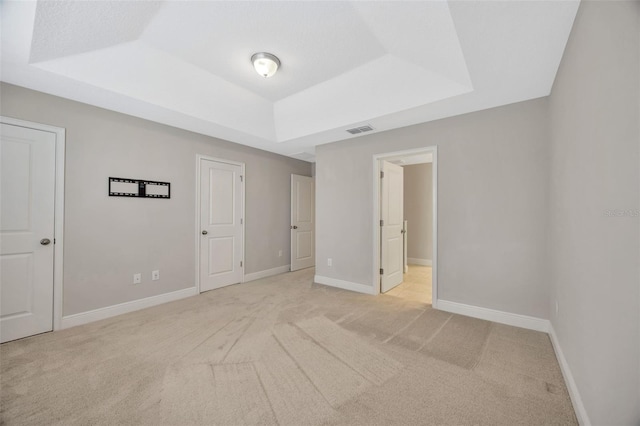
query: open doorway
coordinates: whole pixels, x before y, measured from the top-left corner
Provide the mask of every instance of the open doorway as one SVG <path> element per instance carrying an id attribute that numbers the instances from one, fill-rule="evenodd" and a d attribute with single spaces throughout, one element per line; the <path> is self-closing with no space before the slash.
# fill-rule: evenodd
<path id="1" fill-rule="evenodd" d="M 373 207 L 374 239 L 373 261 L 374 267 L 374 287 L 379 292 L 399 297 L 408 298 L 437 307 L 437 152 L 437 147 L 427 147 L 421 149 L 380 154 L 374 156 L 374 203 Z M 397 250 L 388 248 L 394 243 L 394 238 L 389 238 L 388 224 L 398 222 L 397 218 L 388 217 L 388 211 L 402 210 L 402 256 L 403 272 L 401 281 L 395 280 L 399 285 L 390 286 L 385 273 L 395 271 L 398 265 Z M 397 182 L 386 181 L 382 172 L 390 168 L 401 168 L 402 177 L 400 187 Z M 389 196 L 389 191 L 402 192 L 402 196 Z M 395 203 L 402 203 L 402 206 L 389 206 L 388 202 Z M 383 219 L 393 219 L 388 223 Z"/>

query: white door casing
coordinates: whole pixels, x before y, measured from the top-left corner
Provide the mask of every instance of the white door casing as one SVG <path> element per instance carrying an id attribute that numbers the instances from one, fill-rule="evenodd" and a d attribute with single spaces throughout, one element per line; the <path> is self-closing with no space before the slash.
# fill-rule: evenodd
<path id="1" fill-rule="evenodd" d="M 54 284 L 55 193 L 56 187 L 56 133 L 2 123 L 1 127 L 0 228 L 0 340 L 4 342 L 53 330 Z"/>
<path id="2" fill-rule="evenodd" d="M 381 279 L 381 291 L 386 292 L 403 282 L 404 247 L 403 230 L 404 219 L 403 212 L 403 167 L 382 160 L 381 168 L 382 172 L 381 179 L 381 198 L 380 213 L 381 223 L 380 227 L 381 243 L 380 251 Z"/>
<path id="3" fill-rule="evenodd" d="M 243 223 L 244 207 L 244 166 L 238 163 L 219 161 L 199 156 L 199 203 L 200 207 L 199 222 L 199 280 L 200 292 L 206 291 L 242 282 L 244 273 L 244 228 Z"/>
<path id="4" fill-rule="evenodd" d="M 381 201 L 381 184 L 380 173 L 382 169 L 382 160 L 405 158 L 427 154 L 431 156 L 432 162 L 432 230 L 433 234 L 432 249 L 433 256 L 432 263 L 432 307 L 438 310 L 438 225 L 438 210 L 437 206 L 438 196 L 438 150 L 436 145 L 421 148 L 375 154 L 372 157 L 372 173 L 371 177 L 372 181 L 372 224 L 373 241 L 371 245 L 372 267 L 372 285 L 374 289 L 374 294 L 381 292 L 381 276 L 379 272 L 381 268 L 381 229 L 380 225 L 381 213 L 380 209 Z"/>
<path id="5" fill-rule="evenodd" d="M 301 269 L 315 266 L 315 180 L 310 177 L 291 174 L 291 271 L 295 271 Z"/>

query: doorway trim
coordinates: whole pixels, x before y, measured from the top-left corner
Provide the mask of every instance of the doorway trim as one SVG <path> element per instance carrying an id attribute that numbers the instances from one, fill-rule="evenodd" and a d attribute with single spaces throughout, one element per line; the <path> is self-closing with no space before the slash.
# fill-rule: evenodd
<path id="1" fill-rule="evenodd" d="M 404 155 L 408 156 L 431 153 L 433 158 L 432 163 L 432 234 L 433 238 L 432 243 L 432 251 L 433 255 L 432 264 L 432 307 L 437 309 L 438 301 L 438 278 L 437 270 L 438 266 L 437 257 L 437 145 L 427 147 L 400 151 L 377 154 L 373 155 L 373 204 L 372 208 L 373 224 L 373 248 L 372 246 L 373 281 L 372 285 L 374 290 L 374 294 L 380 294 L 381 290 L 380 277 L 380 170 L 380 160 L 383 160 Z"/>
<path id="2" fill-rule="evenodd" d="M 195 215 L 196 219 L 195 224 L 195 254 L 196 258 L 195 267 L 195 285 L 197 290 L 197 294 L 201 294 L 200 283 L 200 221 L 201 217 L 200 212 L 201 205 L 200 200 L 200 184 L 201 160 L 205 160 L 234 165 L 241 167 L 242 183 L 240 188 L 241 192 L 241 197 L 242 235 L 242 258 L 243 264 L 240 284 L 245 282 L 246 260 L 246 236 L 245 193 L 246 182 L 245 163 L 228 160 L 209 156 L 202 154 L 196 154 L 196 193 L 195 202 L 196 210 Z"/>
<path id="3" fill-rule="evenodd" d="M 316 242 L 315 225 L 316 221 L 315 214 L 315 201 L 316 185 L 315 178 L 310 176 L 300 175 L 293 173 L 292 172 L 291 177 L 290 205 L 291 203 L 290 216 L 291 217 L 290 224 L 290 258 L 289 271 L 295 271 L 308 268 L 315 267 L 315 240 Z M 310 181 L 313 194 L 311 200 L 312 204 L 311 215 L 312 216 L 311 223 L 312 242 L 311 247 L 310 265 L 298 268 L 294 270 L 294 257 L 296 256 L 297 250 L 294 253 L 294 242 L 297 238 L 297 227 L 296 223 L 301 223 L 294 220 L 295 213 L 298 212 L 298 205 L 294 201 L 294 195 L 296 192 L 294 187 L 295 181 L 298 177 Z M 295 245 L 296 249 L 298 248 L 297 242 Z M 296 200 L 299 200 L 296 195 Z"/>
<path id="4" fill-rule="evenodd" d="M 63 303 L 63 269 L 64 263 L 63 259 L 64 249 L 64 194 L 66 130 L 62 128 L 43 124 L 4 116 L 0 116 L 0 123 L 47 132 L 55 134 L 55 166 L 54 209 L 54 259 L 53 282 L 53 331 L 62 329 Z"/>

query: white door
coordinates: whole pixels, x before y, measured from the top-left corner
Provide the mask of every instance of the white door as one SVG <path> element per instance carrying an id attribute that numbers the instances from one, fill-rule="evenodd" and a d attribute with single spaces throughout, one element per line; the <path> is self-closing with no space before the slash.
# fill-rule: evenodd
<path id="1" fill-rule="evenodd" d="M 315 240 L 314 236 L 315 230 L 315 186 L 314 179 L 310 177 L 295 175 L 292 174 L 291 179 L 291 271 L 315 266 Z"/>
<path id="2" fill-rule="evenodd" d="M 381 268 L 381 292 L 386 292 L 403 282 L 403 225 L 404 221 L 403 212 L 403 167 L 382 160 L 381 191 L 381 258 L 380 262 Z"/>
<path id="3" fill-rule="evenodd" d="M 55 151 L 56 137 L 53 133 L 0 123 L 0 241 L 0 340 L 4 342 L 52 330 L 53 326 L 54 208 L 55 196 Z"/>
<path id="4" fill-rule="evenodd" d="M 228 285 L 242 282 L 244 269 L 243 260 L 243 187 L 242 166 L 238 164 L 232 164 L 204 159 L 200 159 L 200 258 L 199 267 L 201 292 L 223 287 Z"/>

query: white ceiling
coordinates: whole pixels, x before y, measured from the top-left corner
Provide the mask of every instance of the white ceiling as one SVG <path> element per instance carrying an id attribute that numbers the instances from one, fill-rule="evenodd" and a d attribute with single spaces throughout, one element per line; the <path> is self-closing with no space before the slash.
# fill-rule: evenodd
<path id="1" fill-rule="evenodd" d="M 403 154 L 391 157 L 384 158 L 385 160 L 397 165 L 404 166 L 429 163 L 433 163 L 433 154 L 430 152 L 426 153 L 418 154 Z"/>
<path id="2" fill-rule="evenodd" d="M 580 0 L 544 1 L 291 1 L 5 1 L 0 2 L 2 33 L 1 80 L 7 82 L 312 162 L 315 145 L 359 137 L 345 131 L 369 123 L 376 132 L 549 95 Z M 253 70 L 249 57 L 260 50 L 275 54 L 283 64 L 276 76 L 265 80 Z"/>

